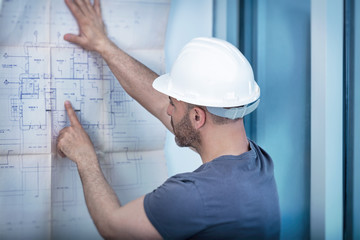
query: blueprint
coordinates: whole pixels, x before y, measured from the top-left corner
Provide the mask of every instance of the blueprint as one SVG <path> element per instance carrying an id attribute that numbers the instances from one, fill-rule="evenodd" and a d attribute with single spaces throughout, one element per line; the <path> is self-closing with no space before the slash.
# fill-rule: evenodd
<path id="1" fill-rule="evenodd" d="M 64 100 L 70 100 L 84 128 L 93 141 L 104 175 L 117 194 L 122 204 L 126 203 L 151 191 L 164 182 L 167 177 L 167 171 L 163 151 L 166 131 L 162 124 L 145 110 L 124 91 L 100 55 L 94 52 L 89 52 L 63 40 L 64 33 L 78 33 L 77 23 L 62 0 L 2 0 L 0 15 L 0 203 L 0 239 L 101 239 L 88 213 L 83 195 L 81 182 L 75 164 L 68 159 L 59 157 L 56 153 L 56 141 L 59 131 L 69 124 L 64 107 Z M 102 12 L 108 35 L 112 41 L 157 73 L 162 74 L 165 68 L 164 53 L 165 32 L 170 4 L 169 0 L 135 0 L 131 1 L 115 0 L 102 0 Z"/>

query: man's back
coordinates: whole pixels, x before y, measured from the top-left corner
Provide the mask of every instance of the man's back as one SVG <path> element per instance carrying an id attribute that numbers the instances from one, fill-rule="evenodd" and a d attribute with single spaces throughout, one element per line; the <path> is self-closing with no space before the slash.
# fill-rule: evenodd
<path id="1" fill-rule="evenodd" d="M 192 173 L 179 174 L 171 178 L 156 190 L 145 197 L 144 204 L 146 213 L 151 222 L 165 239 L 182 239 L 186 238 L 199 239 L 278 239 L 280 231 L 280 215 L 278 197 L 273 171 L 273 164 L 269 155 L 254 143 L 250 141 L 251 150 L 238 156 L 222 156 L 210 162 L 204 164 Z"/>

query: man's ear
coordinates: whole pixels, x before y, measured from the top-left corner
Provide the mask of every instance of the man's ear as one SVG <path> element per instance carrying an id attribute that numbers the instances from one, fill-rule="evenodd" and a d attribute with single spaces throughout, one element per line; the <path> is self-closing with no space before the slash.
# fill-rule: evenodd
<path id="1" fill-rule="evenodd" d="M 201 127 L 205 125 L 206 121 L 206 111 L 199 107 L 194 107 L 191 111 L 191 120 L 193 125 L 196 130 L 200 129 Z"/>

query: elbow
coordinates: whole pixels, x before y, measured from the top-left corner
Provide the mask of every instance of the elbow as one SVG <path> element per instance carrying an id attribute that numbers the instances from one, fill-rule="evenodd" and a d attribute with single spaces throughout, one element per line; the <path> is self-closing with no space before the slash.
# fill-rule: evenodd
<path id="1" fill-rule="evenodd" d="M 116 239 L 120 237 L 118 236 L 117 236 L 116 232 L 112 226 L 112 224 L 106 221 L 101 221 L 103 222 L 94 222 L 98 231 L 102 238 L 107 239 Z"/>
<path id="2" fill-rule="evenodd" d="M 117 239 L 116 236 L 112 235 L 114 234 L 110 234 L 107 232 L 101 232 L 99 231 L 100 234 L 103 239 L 108 239 L 109 240 L 113 239 Z"/>
<path id="3" fill-rule="evenodd" d="M 110 231 L 107 229 L 105 229 L 101 227 L 97 227 L 98 231 L 102 238 L 107 239 L 115 239 L 116 236 Z"/>
<path id="4" fill-rule="evenodd" d="M 101 229 L 102 230 L 98 229 L 99 233 L 103 239 L 106 239 L 110 240 L 115 239 L 124 239 L 124 237 L 120 236 L 114 231 Z"/>

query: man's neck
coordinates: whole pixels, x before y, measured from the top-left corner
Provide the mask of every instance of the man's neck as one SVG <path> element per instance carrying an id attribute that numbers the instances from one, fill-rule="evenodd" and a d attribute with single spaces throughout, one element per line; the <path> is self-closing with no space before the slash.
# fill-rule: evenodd
<path id="1" fill-rule="evenodd" d="M 247 139 L 245 129 L 243 124 L 243 120 L 239 120 L 239 121 L 222 125 L 216 125 L 214 124 L 210 126 L 202 132 L 201 146 L 197 149 L 202 159 L 202 162 L 205 163 L 211 161 L 216 158 L 225 155 L 240 155 L 250 150 L 249 143 Z"/>

